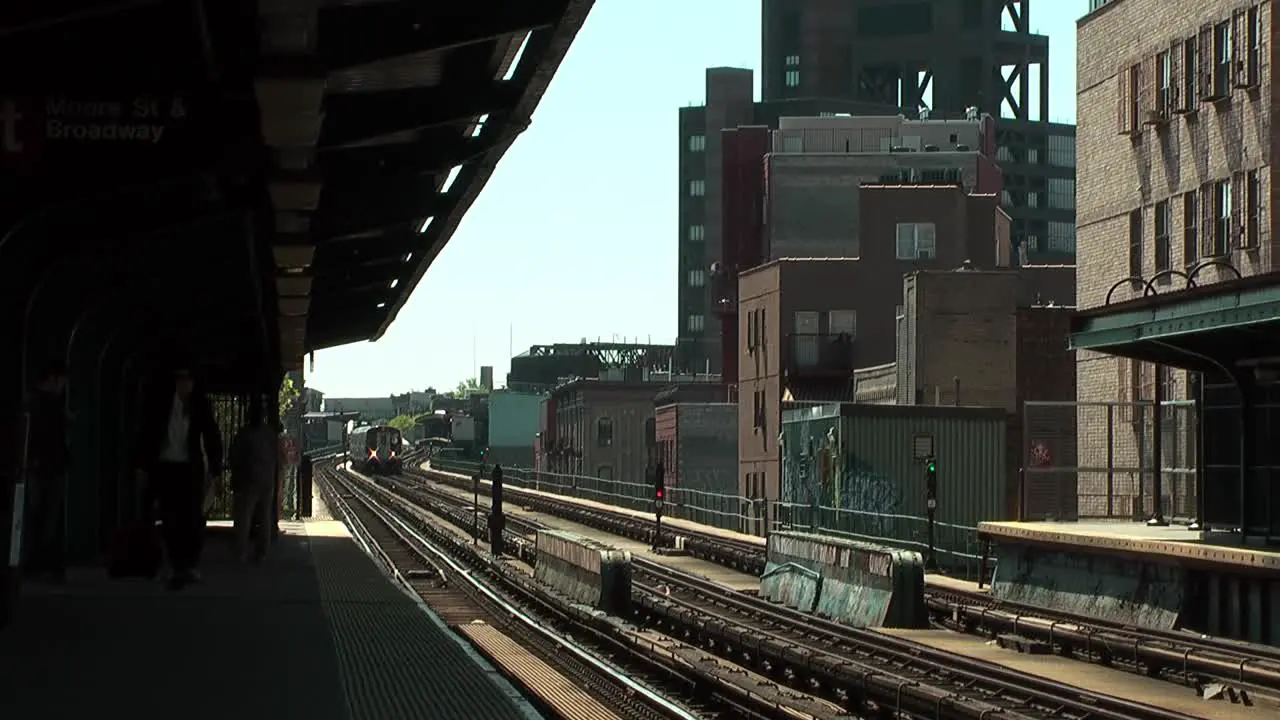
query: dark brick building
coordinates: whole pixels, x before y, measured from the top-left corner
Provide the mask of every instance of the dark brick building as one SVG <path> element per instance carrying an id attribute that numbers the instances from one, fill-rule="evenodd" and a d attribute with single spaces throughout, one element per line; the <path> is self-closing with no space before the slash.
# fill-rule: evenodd
<path id="1" fill-rule="evenodd" d="M 916 116 L 921 107 L 928 107 L 933 118 L 963 117 L 969 107 L 998 118 L 996 157 L 1005 175 L 1001 201 L 1011 218 L 1011 242 L 1026 249 L 1027 259 L 1036 264 L 1073 262 L 1075 250 L 1074 202 L 1075 126 L 1048 123 L 1048 37 L 1030 33 L 1030 0 L 927 0 L 887 3 L 882 0 L 764 0 L 762 23 L 762 103 L 753 102 L 753 71 L 735 68 L 707 69 L 705 106 L 681 108 L 679 118 L 679 268 L 677 360 L 687 368 L 721 370 L 721 323 L 707 276 L 712 264 L 724 261 L 722 203 L 727 191 L 722 182 L 722 130 L 755 125 L 776 129 L 780 117 L 805 117 L 831 114 Z M 1039 72 L 1039 105 L 1030 108 L 1030 76 Z"/>

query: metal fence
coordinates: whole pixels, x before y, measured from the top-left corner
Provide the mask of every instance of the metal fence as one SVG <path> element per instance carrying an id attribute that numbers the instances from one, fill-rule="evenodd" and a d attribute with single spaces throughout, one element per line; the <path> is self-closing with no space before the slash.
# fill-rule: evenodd
<path id="1" fill-rule="evenodd" d="M 819 507 L 786 503 L 774 503 L 771 507 L 770 527 L 774 530 L 808 532 L 891 546 L 920 552 L 922 556 L 928 556 L 928 519 L 920 516 L 876 513 L 829 507 Z M 939 569 L 951 575 L 976 581 L 981 571 L 983 548 L 975 527 L 935 521 L 934 557 Z M 994 560 L 987 566 L 994 569 Z"/>
<path id="2" fill-rule="evenodd" d="M 246 422 L 249 407 L 247 398 L 235 395 L 211 395 L 210 400 L 223 448 L 222 467 L 229 468 L 231 445 L 233 439 Z M 226 472 L 217 480 L 222 486 L 216 496 L 213 506 L 207 514 L 208 520 L 230 520 L 232 515 L 232 496 L 230 486 L 230 473 Z"/>
<path id="3" fill-rule="evenodd" d="M 1026 402 L 1023 415 L 1022 444 L 1021 520 L 1146 519 L 1155 512 L 1154 481 L 1157 464 L 1155 453 L 1159 445 L 1163 515 L 1172 520 L 1189 520 L 1196 516 L 1196 446 L 1197 421 L 1194 401 L 1166 401 L 1157 409 L 1153 402 L 1041 402 Z"/>
<path id="4" fill-rule="evenodd" d="M 814 532 L 919 551 L 923 554 L 927 551 L 927 519 L 919 516 L 886 514 L 783 502 L 766 503 L 760 499 L 672 487 L 668 487 L 664 515 L 710 526 L 760 536 L 766 529 Z M 651 512 L 653 508 L 653 489 L 651 485 L 503 466 L 504 482 L 511 486 L 538 490 L 638 511 Z M 935 557 L 940 568 L 956 575 L 976 580 L 981 564 L 982 550 L 976 528 L 939 522 L 935 524 Z M 479 463 L 468 461 L 434 459 L 432 466 L 443 471 L 472 475 L 480 469 Z"/>
<path id="5" fill-rule="evenodd" d="M 650 484 L 603 479 L 590 476 L 540 471 L 503 465 L 504 482 L 510 486 L 543 491 L 636 511 L 651 512 L 653 508 L 653 488 Z M 664 515 L 724 529 L 750 533 L 753 528 L 763 526 L 754 519 L 760 514 L 751 512 L 761 504 L 748 498 L 668 486 Z M 480 464 L 472 461 L 433 459 L 432 466 L 444 471 L 472 475 L 480 469 Z M 492 466 L 486 466 L 486 477 Z"/>
<path id="6" fill-rule="evenodd" d="M 206 517 L 210 520 L 231 520 L 233 496 L 231 491 L 230 460 L 231 445 L 235 437 L 248 421 L 249 398 L 235 395 L 211 395 L 210 399 L 216 423 L 223 445 L 222 467 L 228 469 L 217 481 L 222 487 L 215 494 L 214 502 Z M 280 490 L 278 517 L 282 519 L 291 519 L 297 515 L 297 466 L 280 467 L 279 484 Z M 336 449 L 340 451 L 340 445 L 313 451 L 312 455 L 320 455 Z"/>

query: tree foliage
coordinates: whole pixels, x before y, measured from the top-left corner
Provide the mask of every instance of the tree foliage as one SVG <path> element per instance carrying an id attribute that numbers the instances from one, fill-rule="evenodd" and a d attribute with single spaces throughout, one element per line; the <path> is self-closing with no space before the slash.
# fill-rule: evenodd
<path id="1" fill-rule="evenodd" d="M 446 394 L 450 397 L 457 398 L 464 398 L 474 393 L 481 392 L 483 388 L 477 378 L 471 377 L 459 383 L 455 390 Z"/>
<path id="2" fill-rule="evenodd" d="M 278 404 L 280 417 L 283 418 L 299 399 L 302 391 L 294 385 L 292 378 L 286 375 L 283 379 L 278 392 Z"/>
<path id="3" fill-rule="evenodd" d="M 406 433 L 414 427 L 417 421 L 415 416 L 403 414 L 390 419 L 386 424 L 402 432 L 400 433 Z"/>

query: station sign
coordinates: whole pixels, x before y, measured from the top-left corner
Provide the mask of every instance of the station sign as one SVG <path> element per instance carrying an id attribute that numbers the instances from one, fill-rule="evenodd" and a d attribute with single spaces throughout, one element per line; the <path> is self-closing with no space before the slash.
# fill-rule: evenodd
<path id="1" fill-rule="evenodd" d="M 85 166 L 113 160 L 125 161 L 171 153 L 176 149 L 195 145 L 192 131 L 194 127 L 192 98 L 179 94 L 133 94 L 107 98 L 64 95 L 33 97 L 0 95 L 0 171 L 21 170 L 53 164 L 61 166 Z"/>

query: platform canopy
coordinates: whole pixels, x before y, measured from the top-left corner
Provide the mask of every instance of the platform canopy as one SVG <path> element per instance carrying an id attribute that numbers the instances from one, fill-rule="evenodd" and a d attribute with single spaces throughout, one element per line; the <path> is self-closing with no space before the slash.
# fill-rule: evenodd
<path id="1" fill-rule="evenodd" d="M 531 123 L 538 103 L 592 5 L 592 0 L 44 0 L 0 3 L 0 304 L 15 315 L 5 322 L 36 327 L 28 351 L 34 358 L 64 352 L 69 326 L 87 343 L 183 345 L 203 362 L 223 369 L 228 383 L 265 367 L 299 369 L 307 351 L 381 336 L 482 189 L 506 150 Z"/>
<path id="2" fill-rule="evenodd" d="M 1280 365 L 1280 273 L 1268 273 L 1213 283 L 1188 286 L 1180 279 L 1174 280 L 1181 286 L 1174 291 L 1151 292 L 1135 299 L 1101 306 L 1079 312 L 1073 317 L 1070 349 L 1089 350 L 1197 371 L 1215 372 L 1263 364 Z"/>

